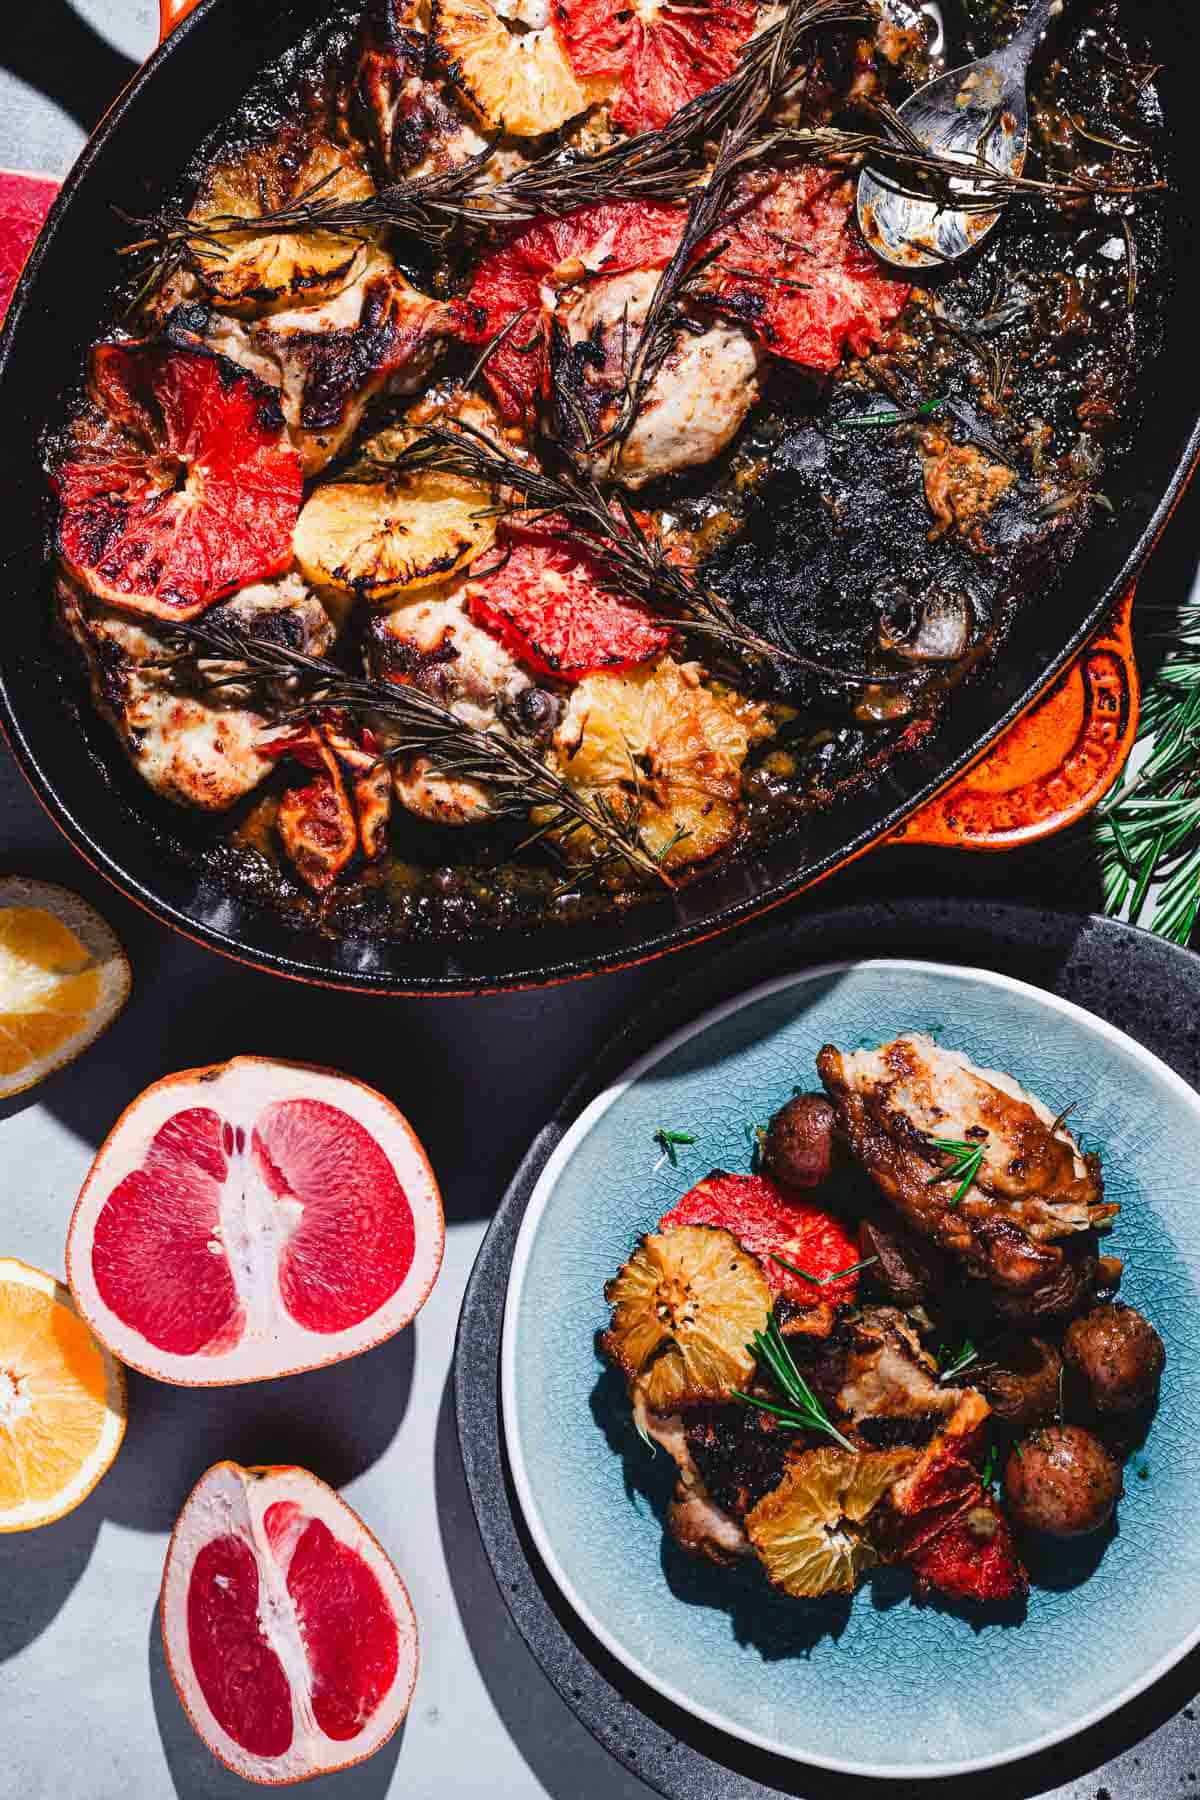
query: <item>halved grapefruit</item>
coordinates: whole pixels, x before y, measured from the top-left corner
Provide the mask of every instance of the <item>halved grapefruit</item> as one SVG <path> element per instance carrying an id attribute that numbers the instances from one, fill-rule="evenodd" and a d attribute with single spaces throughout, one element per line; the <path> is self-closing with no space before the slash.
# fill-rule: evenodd
<path id="1" fill-rule="evenodd" d="M 75 1208 L 67 1243 L 67 1275 L 81 1314 L 120 1360 L 162 1380 L 187 1387 L 260 1381 L 336 1362 L 376 1345 L 408 1324 L 429 1295 L 440 1266 L 445 1232 L 439 1190 L 422 1148 L 404 1117 L 382 1094 L 351 1078 L 313 1066 L 240 1056 L 230 1062 L 170 1075 L 145 1090 L 124 1112 L 96 1156 Z"/>
<path id="2" fill-rule="evenodd" d="M 754 32 L 760 15 L 754 0 L 633 0 L 555 0 L 554 13 L 574 73 L 585 79 L 607 78 L 618 84 L 610 112 L 613 123 L 632 133 L 661 129 L 685 104 L 724 80 L 736 67 L 741 49 Z"/>
<path id="3" fill-rule="evenodd" d="M 249 1781 L 272 1785 L 299 1781 L 358 1763 L 381 1747 L 404 1720 L 419 1667 L 417 1625 L 407 1590 L 392 1563 L 357 1514 L 332 1490 L 306 1470 L 293 1467 L 246 1468 L 223 1461 L 207 1471 L 185 1503 L 168 1547 L 159 1612 L 167 1664 L 182 1705 L 199 1737 L 222 1763 Z"/>
<path id="4" fill-rule="evenodd" d="M 601 565 L 561 535 L 566 522 L 549 519 L 540 527 L 510 530 L 502 547 L 504 556 L 466 585 L 468 609 L 478 624 L 501 641 L 517 660 L 539 673 L 575 682 L 594 671 L 628 669 L 661 654 L 671 642 L 671 628 L 644 609 L 606 591 Z"/>
<path id="5" fill-rule="evenodd" d="M 25 172 L 0 169 L 0 325 L 3 319 L 26 260 L 61 184 L 53 177 Z"/>
<path id="6" fill-rule="evenodd" d="M 215 601 L 251 583 L 281 575 L 292 562 L 292 534 L 300 512 L 303 480 L 299 456 L 288 440 L 276 391 L 219 355 L 151 341 L 108 341 L 93 347 L 89 375 L 90 404 L 73 423 L 51 479 L 62 505 L 57 544 L 68 570 L 95 596 L 113 606 L 168 620 L 189 620 Z"/>

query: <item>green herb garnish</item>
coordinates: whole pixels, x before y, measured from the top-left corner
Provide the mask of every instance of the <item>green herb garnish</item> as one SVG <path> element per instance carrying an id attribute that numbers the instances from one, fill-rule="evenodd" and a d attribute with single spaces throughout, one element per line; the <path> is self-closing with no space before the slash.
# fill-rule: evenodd
<path id="1" fill-rule="evenodd" d="M 854 1452 L 854 1446 L 839 1432 L 797 1367 L 776 1320 L 772 1314 L 764 1331 L 756 1332 L 747 1349 L 770 1373 L 776 1385 L 789 1404 L 780 1406 L 737 1390 L 733 1391 L 735 1397 L 772 1415 L 793 1430 L 825 1433 L 848 1451 Z"/>
<path id="2" fill-rule="evenodd" d="M 950 1360 L 939 1375 L 939 1382 L 948 1381 L 978 1359 L 979 1353 L 969 1338 L 964 1340 L 960 1349 L 952 1355 Z M 938 1359 L 946 1347 L 941 1346 Z"/>
<path id="3" fill-rule="evenodd" d="M 761 1170 L 767 1131 L 760 1125 L 748 1123 L 744 1127 L 744 1134 L 751 1151 L 751 1173 L 758 1174 Z"/>
<path id="4" fill-rule="evenodd" d="M 931 1186 L 945 1181 L 960 1180 L 960 1185 L 949 1203 L 950 1208 L 956 1208 L 977 1177 L 982 1161 L 987 1140 L 968 1141 L 932 1138 L 927 1141 L 932 1147 L 949 1155 L 954 1159 L 951 1164 L 928 1179 L 926 1185 Z"/>
<path id="5" fill-rule="evenodd" d="M 998 1454 L 996 1446 L 993 1442 L 989 1447 L 981 1472 L 981 1482 L 985 1492 L 990 1491 L 997 1472 Z"/>
<path id="6" fill-rule="evenodd" d="M 947 403 L 948 396 L 942 396 L 926 402 L 907 412 L 890 409 L 872 412 L 834 421 L 834 429 L 895 426 L 912 423 L 934 415 L 942 410 Z"/>
<path id="7" fill-rule="evenodd" d="M 802 1269 L 776 1253 L 770 1253 L 771 1259 L 793 1274 L 810 1283 L 819 1287 L 828 1286 L 873 1265 L 880 1260 L 877 1254 L 851 1265 L 844 1269 L 821 1276 L 816 1276 Z"/>
<path id="8" fill-rule="evenodd" d="M 661 1167 L 663 1161 L 668 1161 L 671 1167 L 678 1167 L 678 1147 L 694 1145 L 697 1141 L 694 1136 L 686 1133 L 673 1131 L 660 1127 L 653 1133 L 653 1140 L 663 1152 L 654 1168 Z"/>

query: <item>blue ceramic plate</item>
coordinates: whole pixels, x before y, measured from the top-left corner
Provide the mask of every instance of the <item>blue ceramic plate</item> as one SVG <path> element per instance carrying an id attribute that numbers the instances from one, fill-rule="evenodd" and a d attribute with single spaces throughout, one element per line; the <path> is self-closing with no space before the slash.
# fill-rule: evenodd
<path id="1" fill-rule="evenodd" d="M 755 989 L 665 1041 L 590 1104 L 557 1148 L 535 1188 L 519 1235 L 508 1291 L 501 1361 L 505 1439 L 522 1512 L 542 1558 L 573 1609 L 602 1643 L 641 1680 L 709 1724 L 780 1755 L 855 1774 L 898 1778 L 961 1774 L 1014 1759 L 1077 1733 L 1145 1688 L 1200 1640 L 1200 1492 L 1194 1424 L 1200 1351 L 1200 1100 L 1178 1076 L 1123 1033 L 1070 1003 L 1000 974 L 936 964 L 889 960 L 825 966 Z M 1022 1081 L 1056 1110 L 1076 1102 L 1072 1125 L 1103 1153 L 1107 1190 L 1124 1207 L 1109 1247 L 1127 1263 L 1122 1292 L 1157 1324 L 1169 1352 L 1160 1408 L 1143 1450 L 1129 1466 L 1115 1532 L 1047 1547 L 1021 1620 L 914 1603 L 901 1571 L 880 1570 L 853 1599 L 800 1603 L 772 1594 L 756 1569 L 717 1571 L 683 1556 L 664 1535 L 660 1516 L 672 1486 L 672 1468 L 634 1436 L 622 1388 L 596 1355 L 595 1332 L 608 1321 L 602 1286 L 675 1198 L 713 1166 L 748 1167 L 747 1126 L 764 1120 L 799 1086 L 813 1086 L 819 1046 L 878 1043 L 906 1028 L 919 1028 Z M 675 1167 L 659 1159 L 653 1133 L 662 1126 L 696 1136 Z"/>

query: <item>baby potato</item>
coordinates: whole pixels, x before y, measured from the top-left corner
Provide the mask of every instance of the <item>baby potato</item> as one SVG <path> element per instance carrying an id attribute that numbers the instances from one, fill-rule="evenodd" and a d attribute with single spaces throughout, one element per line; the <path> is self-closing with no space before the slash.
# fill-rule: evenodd
<path id="1" fill-rule="evenodd" d="M 1084 1378 L 1097 1411 L 1105 1415 L 1137 1410 L 1156 1398 L 1165 1362 L 1165 1350 L 1158 1332 L 1142 1314 L 1128 1305 L 1107 1303 L 1097 1305 L 1070 1325 L 1063 1345 L 1067 1362 Z"/>
<path id="2" fill-rule="evenodd" d="M 776 1112 L 769 1122 L 764 1148 L 764 1163 L 769 1173 L 783 1185 L 803 1189 L 817 1187 L 828 1178 L 832 1167 L 834 1140 L 834 1109 L 824 1094 L 807 1093 L 797 1095 Z"/>
<path id="3" fill-rule="evenodd" d="M 1106 1525 L 1123 1490 L 1120 1466 L 1096 1436 L 1078 1426 L 1059 1423 L 1041 1427 L 1014 1446 L 1007 1463 L 1004 1478 L 1008 1513 L 1018 1526 L 1060 1537 L 1088 1535 Z"/>

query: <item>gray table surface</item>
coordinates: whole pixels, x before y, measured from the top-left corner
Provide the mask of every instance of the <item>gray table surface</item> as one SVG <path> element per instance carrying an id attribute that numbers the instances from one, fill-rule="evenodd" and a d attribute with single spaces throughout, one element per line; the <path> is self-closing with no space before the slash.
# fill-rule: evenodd
<path id="1" fill-rule="evenodd" d="M 168 1529 L 196 1477 L 217 1457 L 304 1462 L 341 1488 L 391 1550 L 410 1588 L 422 1628 L 422 1668 L 404 1735 L 361 1769 L 310 1785 L 311 1799 L 380 1800 L 384 1794 L 488 1800 L 642 1800 L 650 1791 L 613 1763 L 560 1701 L 514 1631 L 479 1545 L 461 1470 L 448 1385 L 454 1327 L 465 1282 L 489 1216 L 527 1143 L 597 1045 L 671 973 L 672 965 L 537 994 L 464 1001 L 386 1002 L 318 992 L 242 971 L 162 930 L 91 875 L 55 831 L 0 748 L 0 867 L 60 880 L 93 898 L 123 937 L 134 963 L 135 995 L 121 1020 L 86 1059 L 0 1110 L 0 1251 L 60 1271 L 66 1222 L 92 1154 L 127 1099 L 166 1071 L 249 1051 L 333 1063 L 393 1095 L 425 1141 L 442 1181 L 449 1226 L 442 1278 L 411 1332 L 343 1368 L 250 1389 L 188 1393 L 132 1377 L 128 1439 L 114 1470 L 83 1508 L 45 1531 L 0 1539 L 0 1796 L 35 1800 L 222 1800 L 248 1791 L 209 1757 L 177 1707 L 158 1645 L 155 1605 Z M 0 166 L 65 173 L 92 123 L 155 38 L 156 10 L 150 0 L 29 0 L 19 11 L 11 3 L 0 31 Z M 1200 1753 L 1197 1725 L 1173 1694 L 1159 1729 L 1096 1775 L 1079 1775 L 1066 1749 L 1057 1800 L 1156 1800 L 1197 1787 Z M 892 855 L 886 879 L 910 890 L 937 887 L 952 866 L 956 887 L 1046 899 L 1062 885 L 1042 857 L 946 860 L 913 853 Z M 1159 600 L 1177 600 L 1194 581 L 1197 506 L 1189 504 L 1173 527 L 1145 585 Z M 1086 906 L 1090 879 L 1083 869 L 1075 891 Z M 846 894 L 873 876 L 839 877 Z M 1014 1770 L 1012 1796 L 1032 1791 Z M 720 956 L 719 942 L 691 958 Z"/>

